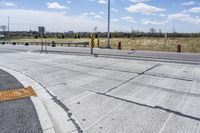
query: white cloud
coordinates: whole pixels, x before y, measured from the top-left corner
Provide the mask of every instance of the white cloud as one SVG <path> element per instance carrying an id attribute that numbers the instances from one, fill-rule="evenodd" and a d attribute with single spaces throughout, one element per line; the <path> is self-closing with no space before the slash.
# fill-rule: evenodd
<path id="1" fill-rule="evenodd" d="M 192 17 L 190 14 L 186 13 L 175 13 L 177 14 L 172 14 L 168 15 L 168 20 L 171 21 L 180 21 L 189 23 L 196 24 L 200 25 L 200 18 Z"/>
<path id="2" fill-rule="evenodd" d="M 163 21 L 159 22 L 160 21 L 155 21 L 144 19 L 139 20 L 141 21 L 143 25 L 161 25 L 166 24 L 167 21 Z"/>
<path id="3" fill-rule="evenodd" d="M 93 16 L 97 13 L 92 12 L 88 13 Z"/>
<path id="4" fill-rule="evenodd" d="M 99 12 L 99 14 L 94 12 L 88 12 L 90 13 L 85 12 L 87 13 L 82 13 L 81 16 L 84 17 L 91 16 L 97 19 L 102 19 L 104 17 L 100 16 L 105 13 L 103 12 Z"/>
<path id="5" fill-rule="evenodd" d="M 102 11 L 100 11 L 99 14 L 103 15 L 105 13 Z"/>
<path id="6" fill-rule="evenodd" d="M 185 2 L 180 5 L 188 6 L 193 5 L 196 3 L 193 1 L 187 1 L 189 2 Z"/>
<path id="7" fill-rule="evenodd" d="M 118 19 L 111 19 L 111 22 L 118 22 L 120 20 Z"/>
<path id="8" fill-rule="evenodd" d="M 189 10 L 189 11 L 195 13 L 200 13 L 200 7 L 194 7 Z"/>
<path id="9" fill-rule="evenodd" d="M 0 6 L 15 7 L 16 5 L 16 3 L 8 1 L 0 1 Z"/>
<path id="10" fill-rule="evenodd" d="M 171 14 L 168 16 L 168 20 L 185 20 L 187 18 L 191 16 L 188 14 L 181 13 L 177 13 L 175 14 Z"/>
<path id="11" fill-rule="evenodd" d="M 82 13 L 81 16 L 84 17 L 88 16 L 90 14 L 86 12 L 87 13 Z"/>
<path id="12" fill-rule="evenodd" d="M 143 3 L 139 3 L 135 5 L 131 5 L 125 9 L 128 10 L 126 11 L 133 13 L 150 14 L 154 14 L 153 13 L 165 11 L 165 9 L 159 8 L 149 5 Z"/>
<path id="13" fill-rule="evenodd" d="M 121 17 L 121 19 L 127 21 L 125 22 L 135 23 L 135 22 L 132 17 L 128 16 L 123 16 L 125 17 Z"/>
<path id="14" fill-rule="evenodd" d="M 107 4 L 108 2 L 108 0 L 88 0 L 86 1 L 94 2 L 98 2 L 100 4 Z M 114 3 L 115 3 L 115 0 L 112 0 L 109 2 Z"/>
<path id="15" fill-rule="evenodd" d="M 147 2 L 151 0 L 130 0 L 131 2 L 138 3 Z"/>
<path id="16" fill-rule="evenodd" d="M 94 15 L 94 18 L 101 19 L 103 17 L 100 15 Z"/>
<path id="17" fill-rule="evenodd" d="M 159 16 L 163 17 L 167 16 L 166 15 L 162 13 L 160 14 L 159 15 Z"/>
<path id="18" fill-rule="evenodd" d="M 106 4 L 107 2 L 107 0 L 99 0 L 98 3 L 102 4 Z"/>
<path id="19" fill-rule="evenodd" d="M 72 3 L 70 2 L 72 1 L 67 1 L 68 4 Z"/>
<path id="20" fill-rule="evenodd" d="M 51 9 L 65 9 L 68 8 L 64 6 L 59 4 L 60 3 L 54 2 L 52 3 L 47 3 L 48 8 Z"/>
<path id="21" fill-rule="evenodd" d="M 11 30 L 17 30 L 21 31 L 25 30 L 29 30 L 29 26 L 32 25 L 33 30 L 37 30 L 38 25 L 39 26 L 45 26 L 47 30 L 47 31 L 64 32 L 71 30 L 76 31 L 91 31 L 93 27 L 97 26 L 100 32 L 101 31 L 107 31 L 107 23 L 106 23 L 100 19 L 91 19 L 86 17 L 84 18 L 81 16 L 67 16 L 66 17 L 65 12 L 58 12 L 38 11 L 33 10 L 17 9 L 0 9 L 0 13 L 1 23 L 3 24 L 7 24 L 7 16 L 10 16 L 12 20 L 11 25 Z M 118 30 L 123 31 L 127 29 L 127 26 L 125 25 L 112 24 L 111 29 L 111 31 Z"/>
<path id="22" fill-rule="evenodd" d="M 7 6 L 13 6 L 11 7 L 15 6 L 15 4 L 11 2 L 8 2 L 4 4 Z"/>

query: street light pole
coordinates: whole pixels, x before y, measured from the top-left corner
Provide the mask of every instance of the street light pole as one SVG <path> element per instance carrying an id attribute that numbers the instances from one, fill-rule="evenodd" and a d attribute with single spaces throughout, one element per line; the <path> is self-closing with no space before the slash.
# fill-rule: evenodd
<path id="1" fill-rule="evenodd" d="M 10 17 L 8 17 L 8 35 L 9 37 L 9 33 L 10 21 Z"/>
<path id="2" fill-rule="evenodd" d="M 110 0 L 108 0 L 108 27 L 107 40 L 107 48 L 110 48 Z"/>

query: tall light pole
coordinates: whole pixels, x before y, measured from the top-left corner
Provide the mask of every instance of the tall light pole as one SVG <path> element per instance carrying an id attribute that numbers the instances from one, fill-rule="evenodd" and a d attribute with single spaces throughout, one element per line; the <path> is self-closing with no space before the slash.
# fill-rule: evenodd
<path id="1" fill-rule="evenodd" d="M 108 0 L 108 27 L 107 40 L 107 48 L 110 48 L 110 0 Z"/>
<path id="2" fill-rule="evenodd" d="M 9 37 L 9 33 L 10 21 L 10 17 L 8 17 L 8 35 Z"/>

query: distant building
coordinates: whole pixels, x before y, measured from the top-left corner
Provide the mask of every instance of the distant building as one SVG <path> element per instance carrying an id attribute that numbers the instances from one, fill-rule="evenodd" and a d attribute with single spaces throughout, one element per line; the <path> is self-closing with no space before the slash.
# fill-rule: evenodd
<path id="1" fill-rule="evenodd" d="M 1 30 L 2 28 L 3 32 L 5 32 L 7 27 L 5 25 L 1 25 L 0 28 Z"/>
<path id="2" fill-rule="evenodd" d="M 3 37 L 5 36 L 2 34 L 0 34 L 0 38 Z"/>
<path id="3" fill-rule="evenodd" d="M 38 27 L 38 32 L 43 35 L 47 33 L 46 32 L 45 27 L 41 26 Z"/>
<path id="4" fill-rule="evenodd" d="M 73 34 L 75 32 L 71 31 L 68 31 L 69 34 Z"/>

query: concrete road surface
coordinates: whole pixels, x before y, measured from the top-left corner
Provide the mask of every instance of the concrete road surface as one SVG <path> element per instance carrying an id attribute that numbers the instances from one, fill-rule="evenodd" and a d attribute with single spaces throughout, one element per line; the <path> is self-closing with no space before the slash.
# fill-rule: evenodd
<path id="1" fill-rule="evenodd" d="M 0 56 L 0 66 L 8 68 L 24 74 L 44 86 L 55 98 L 60 100 L 62 104 L 60 106 L 67 108 L 76 119 L 74 120 L 83 131 L 87 133 L 173 133 L 200 133 L 200 66 L 191 64 L 169 63 L 160 62 L 156 61 L 130 60 L 113 58 L 97 57 L 87 55 L 83 56 L 77 55 L 44 54 L 28 52 L 19 52 L 17 53 L 2 53 Z M 195 58 L 189 58 L 197 63 L 199 59 Z M 198 57 L 198 54 L 191 54 L 190 57 Z M 107 51 L 111 53 L 114 51 Z M 126 51 L 120 51 L 125 53 Z"/>

